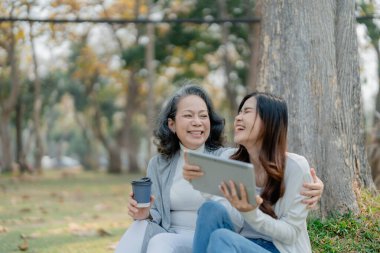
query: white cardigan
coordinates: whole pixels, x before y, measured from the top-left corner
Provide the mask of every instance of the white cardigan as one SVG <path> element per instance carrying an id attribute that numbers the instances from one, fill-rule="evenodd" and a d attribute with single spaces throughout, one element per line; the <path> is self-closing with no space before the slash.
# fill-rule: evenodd
<path id="1" fill-rule="evenodd" d="M 311 247 L 306 224 L 306 220 L 308 213 L 306 205 L 300 202 L 306 197 L 300 195 L 303 182 L 311 182 L 310 168 L 306 159 L 302 156 L 292 153 L 287 153 L 287 159 L 284 179 L 285 181 L 285 192 L 282 198 L 279 199 L 274 206 L 274 210 L 278 218 L 277 220 L 257 209 L 249 212 L 241 212 L 246 222 L 256 230 L 272 239 L 274 244 L 281 253 L 289 252 L 290 253 L 306 253 L 311 252 Z M 245 234 L 245 236 L 249 238 L 249 235 Z"/>

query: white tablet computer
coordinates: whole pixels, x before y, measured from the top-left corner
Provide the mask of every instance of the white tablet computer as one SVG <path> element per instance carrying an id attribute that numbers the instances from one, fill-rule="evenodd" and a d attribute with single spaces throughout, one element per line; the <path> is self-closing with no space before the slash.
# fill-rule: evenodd
<path id="1" fill-rule="evenodd" d="M 222 158 L 207 154 L 186 150 L 189 164 L 198 165 L 204 173 L 204 176 L 197 179 L 193 179 L 191 183 L 196 190 L 207 193 L 224 197 L 219 187 L 222 181 L 227 182 L 232 179 L 235 183 L 239 197 L 240 197 L 239 183 L 243 183 L 245 185 L 248 196 L 249 203 L 256 206 L 256 190 L 254 169 L 252 164 L 239 161 Z"/>

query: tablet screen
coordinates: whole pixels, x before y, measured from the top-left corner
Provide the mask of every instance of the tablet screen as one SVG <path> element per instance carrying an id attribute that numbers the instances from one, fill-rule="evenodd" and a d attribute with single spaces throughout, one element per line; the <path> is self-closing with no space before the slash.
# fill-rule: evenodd
<path id="1" fill-rule="evenodd" d="M 189 164 L 198 165 L 204 173 L 204 176 L 197 179 L 193 179 L 191 183 L 196 190 L 214 195 L 225 197 L 224 196 L 218 187 L 222 181 L 227 182 L 230 180 L 234 181 L 240 198 L 240 192 L 238 186 L 239 183 L 244 183 L 248 196 L 249 203 L 256 206 L 256 190 L 254 169 L 252 164 L 234 160 L 221 158 L 216 156 L 192 151 L 188 149 L 187 154 Z"/>

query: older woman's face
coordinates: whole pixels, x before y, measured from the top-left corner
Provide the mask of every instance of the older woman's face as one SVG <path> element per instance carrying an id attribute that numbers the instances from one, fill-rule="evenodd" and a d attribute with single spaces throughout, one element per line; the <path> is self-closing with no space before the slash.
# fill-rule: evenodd
<path id="1" fill-rule="evenodd" d="M 206 104 L 203 99 L 195 95 L 190 95 L 185 97 L 184 97 L 179 101 L 175 118 L 175 120 L 169 119 L 168 121 L 168 125 L 171 130 L 176 133 L 182 145 L 189 149 L 196 149 L 203 145 L 206 141 L 210 134 L 210 121 L 208 112 Z"/>
<path id="2" fill-rule="evenodd" d="M 234 142 L 238 144 L 242 145 L 248 149 L 250 147 L 259 145 L 260 139 L 259 141 L 259 136 L 262 125 L 262 121 L 260 117 L 257 113 L 257 102 L 255 97 L 252 97 L 246 100 L 239 113 L 235 118 L 234 125 Z"/>

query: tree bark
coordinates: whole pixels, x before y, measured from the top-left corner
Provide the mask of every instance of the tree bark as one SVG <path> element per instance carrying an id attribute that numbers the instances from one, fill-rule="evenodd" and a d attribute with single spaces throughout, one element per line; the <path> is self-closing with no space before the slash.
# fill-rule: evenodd
<path id="1" fill-rule="evenodd" d="M 87 147 L 87 151 L 80 159 L 81 164 L 84 166 L 85 170 L 94 170 L 98 168 L 99 166 L 99 162 L 97 158 L 97 153 L 94 147 L 94 142 L 92 138 L 91 138 L 88 130 L 88 126 L 86 124 L 86 120 L 83 119 L 79 113 L 80 112 L 76 112 L 75 115 L 75 120 L 79 127 L 80 127 L 84 141 Z"/>
<path id="2" fill-rule="evenodd" d="M 155 62 L 154 64 L 155 56 L 155 29 L 154 24 L 149 23 L 147 26 L 147 36 L 149 40 L 146 46 L 145 63 L 146 67 L 148 71 L 147 77 L 148 89 L 147 112 L 147 123 L 148 127 L 146 130 L 146 134 L 148 143 L 147 152 L 148 160 L 152 156 L 153 136 L 152 130 L 154 129 L 154 118 L 156 114 L 155 110 L 154 95 L 154 90 L 155 68 Z M 148 0 L 148 15 L 151 15 L 152 2 L 151 0 Z"/>
<path id="3" fill-rule="evenodd" d="M 260 63 L 261 56 L 260 45 L 261 23 L 262 22 L 255 22 L 257 23 L 250 24 L 250 45 L 251 53 L 248 73 L 247 86 L 249 92 L 252 91 L 256 91 L 257 89 L 258 83 L 257 85 L 258 77 L 258 71 Z M 262 2 L 260 1 L 256 1 L 255 5 L 254 14 L 255 17 L 262 17 Z"/>
<path id="4" fill-rule="evenodd" d="M 120 147 L 117 145 L 109 145 L 107 149 L 108 155 L 109 156 L 108 173 L 115 174 L 120 174 L 121 172 L 122 165 L 121 158 L 121 154 Z"/>
<path id="5" fill-rule="evenodd" d="M 378 127 L 378 123 L 380 122 L 380 93 L 379 91 L 376 97 L 375 111 L 374 116 L 373 125 L 376 127 Z M 371 44 L 372 44 L 375 50 L 378 61 L 377 62 L 377 72 L 378 82 L 380 82 L 380 52 L 378 44 L 374 43 L 373 43 L 371 39 Z M 378 41 L 376 42 L 378 43 Z M 379 130 L 380 132 L 380 129 Z"/>
<path id="6" fill-rule="evenodd" d="M 116 143 L 112 143 L 112 140 L 108 140 L 102 131 L 101 126 L 101 122 L 99 109 L 95 106 L 95 111 L 94 120 L 95 124 L 93 124 L 93 129 L 96 136 L 98 140 L 102 143 L 108 154 L 108 165 L 107 172 L 113 174 L 120 174 L 121 172 L 122 165 L 121 156 L 121 152 L 119 147 Z"/>
<path id="7" fill-rule="evenodd" d="M 19 166 L 20 170 L 21 173 L 30 172 L 32 172 L 29 167 L 26 160 L 26 153 L 24 148 L 23 135 L 22 137 L 23 125 L 23 116 L 24 110 L 20 97 L 15 107 L 15 122 L 16 142 L 16 146 L 15 150 L 16 156 L 16 160 Z"/>
<path id="8" fill-rule="evenodd" d="M 260 48 L 262 54 L 259 66 L 258 77 L 258 89 L 269 91 L 282 96 L 287 100 L 289 111 L 289 150 L 300 154 L 306 157 L 312 167 L 316 167 L 317 173 L 325 183 L 325 188 L 320 207 L 320 214 L 324 217 L 333 212 L 359 212 L 357 198 L 360 197 L 358 189 L 362 186 L 373 188 L 373 183 L 369 173 L 369 168 L 364 147 L 364 137 L 362 132 L 359 72 L 357 39 L 355 29 L 354 1 L 302 1 L 276 0 L 274 1 L 261 1 L 263 12 L 261 23 Z"/>
<path id="9" fill-rule="evenodd" d="M 137 102 L 138 87 L 139 83 L 135 80 L 135 76 L 138 71 L 132 67 L 129 71 L 130 81 L 128 84 L 125 84 L 126 90 L 126 97 L 124 110 L 125 116 L 124 125 L 121 130 L 122 140 L 121 145 L 125 147 L 127 151 L 128 163 L 128 171 L 132 173 L 136 173 L 140 171 L 140 169 L 137 160 L 137 154 L 139 147 L 139 136 L 137 136 L 132 128 L 132 120 L 138 107 Z M 116 40 L 118 45 L 119 52 L 121 55 L 124 49 L 123 44 L 121 40 L 117 35 L 117 30 L 114 25 L 111 25 L 113 35 Z M 140 0 L 135 0 L 134 9 L 134 14 L 135 18 L 139 18 L 141 5 Z M 137 29 L 136 44 L 137 44 L 141 33 L 138 27 Z M 103 11 L 106 17 L 109 16 L 103 4 Z M 147 130 L 151 132 L 151 129 Z"/>
<path id="10" fill-rule="evenodd" d="M 128 151 L 128 172 L 133 173 L 138 173 L 140 170 L 137 160 L 137 156 L 139 147 L 139 140 L 133 130 L 132 119 L 138 104 L 137 103 L 138 86 L 139 84 L 135 78 L 136 71 L 132 68 L 130 72 L 130 76 L 129 80 L 128 89 L 126 95 L 126 105 L 124 110 L 125 114 L 124 126 L 123 131 L 123 137 L 124 145 Z"/>
<path id="11" fill-rule="evenodd" d="M 38 71 L 38 65 L 35 48 L 34 41 L 33 26 L 30 22 L 29 29 L 30 27 L 29 35 L 32 51 L 33 66 L 34 80 L 34 93 L 33 114 L 33 118 L 35 134 L 35 150 L 34 155 L 35 161 L 34 168 L 38 173 L 42 173 L 42 165 L 41 163 L 44 152 L 43 141 L 42 143 L 41 124 L 41 112 L 42 104 L 41 87 L 41 83 Z M 29 14 L 29 7 L 28 12 Z"/>
<path id="12" fill-rule="evenodd" d="M 0 128 L 1 150 L 1 156 L 2 160 L 0 166 L 0 171 L 10 171 L 12 166 L 13 159 L 11 149 L 12 147 L 10 138 L 11 134 L 9 128 L 11 112 L 14 111 L 20 92 L 19 73 L 18 74 L 16 51 L 16 39 L 14 33 L 14 25 L 12 22 L 9 34 L 9 44 L 7 48 L 7 54 L 8 62 L 10 66 L 11 77 L 11 91 L 9 96 L 5 100 L 1 102 L 0 107 Z M 13 11 L 14 7 L 12 4 L 12 8 L 10 16 L 13 17 Z"/>
<path id="13" fill-rule="evenodd" d="M 229 40 L 228 38 L 230 34 L 230 27 L 229 29 L 230 24 L 224 23 L 222 25 L 222 43 L 221 43 L 224 48 L 223 61 L 225 75 L 225 79 L 224 86 L 227 96 L 227 101 L 229 101 L 230 117 L 233 118 L 233 116 L 237 110 L 238 106 L 236 99 L 237 95 L 236 88 L 236 84 L 231 80 L 230 75 L 232 71 L 232 65 L 230 60 L 229 49 Z M 224 0 L 218 0 L 217 2 L 221 20 L 222 19 L 229 19 L 226 3 Z"/>
<path id="14" fill-rule="evenodd" d="M 136 77 L 138 70 L 134 67 L 129 68 L 129 81 L 128 86 L 126 90 L 126 96 L 124 112 L 125 113 L 124 117 L 124 127 L 122 130 L 123 139 L 123 143 L 127 150 L 128 156 L 128 172 L 133 173 L 138 173 L 140 170 L 137 160 L 137 156 L 139 149 L 139 137 L 135 133 L 132 126 L 132 121 L 136 111 L 138 107 L 138 102 L 137 97 L 139 84 Z M 139 18 L 140 14 L 140 0 L 135 0 L 134 10 L 134 14 L 135 18 Z M 141 33 L 140 29 L 141 28 L 137 27 L 136 44 L 138 43 Z"/>
<path id="15" fill-rule="evenodd" d="M 1 171 L 11 171 L 13 159 L 12 156 L 11 147 L 11 143 L 9 133 L 10 133 L 9 128 L 9 124 L 10 118 L 9 120 L 9 115 L 3 113 L 1 114 L 0 127 L 1 147 L 1 152 L 2 152 L 1 156 L 2 160 L 1 159 L 0 167 Z"/>

